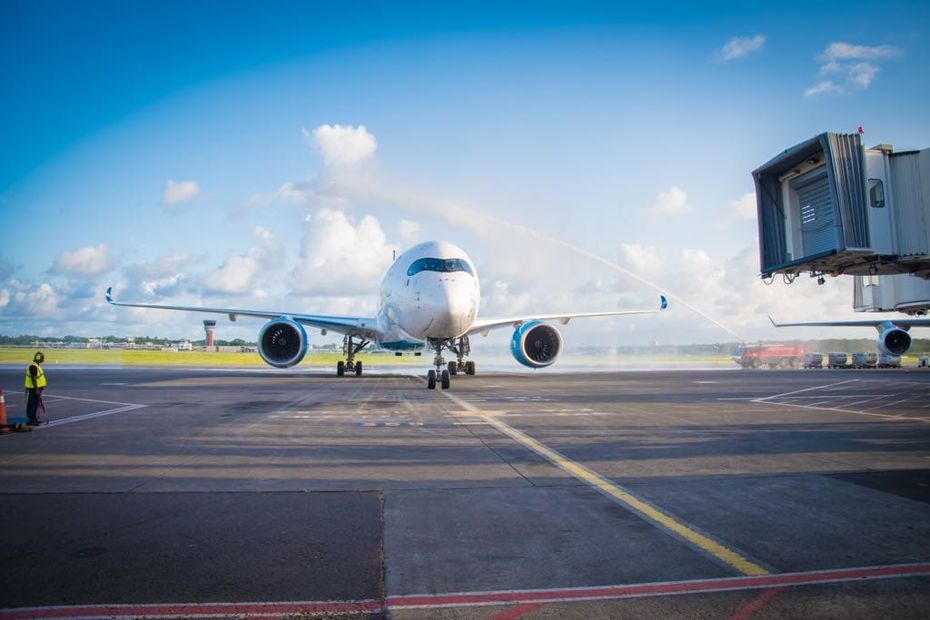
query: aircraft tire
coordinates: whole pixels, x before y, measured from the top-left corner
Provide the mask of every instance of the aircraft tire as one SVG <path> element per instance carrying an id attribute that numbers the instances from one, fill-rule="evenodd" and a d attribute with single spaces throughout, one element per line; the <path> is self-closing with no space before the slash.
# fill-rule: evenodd
<path id="1" fill-rule="evenodd" d="M 447 367 L 448 365 L 448 373 L 453 376 L 457 374 L 458 368 L 458 364 L 454 361 L 449 361 Z"/>
<path id="2" fill-rule="evenodd" d="M 443 370 L 441 374 L 441 381 L 442 389 L 446 390 L 450 388 L 450 374 L 448 370 Z"/>
<path id="3" fill-rule="evenodd" d="M 476 369 L 475 362 L 471 361 L 467 361 L 465 364 L 465 373 L 472 376 L 476 374 Z"/>
<path id="4" fill-rule="evenodd" d="M 428 389 L 435 389 L 436 385 L 436 371 L 431 369 L 427 374 L 427 385 Z"/>
<path id="5" fill-rule="evenodd" d="M 356 376 L 361 376 L 363 371 L 362 361 L 359 361 L 355 363 L 355 372 Z"/>
<path id="6" fill-rule="evenodd" d="M 345 362 L 341 360 L 337 362 L 336 370 L 337 376 L 344 376 L 345 372 Z"/>

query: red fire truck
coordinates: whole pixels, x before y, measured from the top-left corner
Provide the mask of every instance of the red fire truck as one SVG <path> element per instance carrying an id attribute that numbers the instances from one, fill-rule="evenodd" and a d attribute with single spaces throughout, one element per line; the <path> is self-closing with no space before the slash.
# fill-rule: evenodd
<path id="1" fill-rule="evenodd" d="M 804 361 L 806 350 L 803 346 L 795 345 L 765 344 L 744 344 L 737 347 L 734 351 L 732 357 L 735 362 L 743 368 L 760 368 L 764 366 L 771 368 L 800 368 Z"/>

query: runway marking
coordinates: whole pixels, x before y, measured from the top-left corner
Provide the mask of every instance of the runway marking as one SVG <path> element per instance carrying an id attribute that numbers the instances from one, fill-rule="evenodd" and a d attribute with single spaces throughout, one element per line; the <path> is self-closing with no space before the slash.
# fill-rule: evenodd
<path id="1" fill-rule="evenodd" d="M 57 395 L 43 395 L 43 399 L 51 399 L 55 401 L 62 400 L 70 400 L 96 403 L 120 405 L 121 406 L 105 410 L 53 420 L 31 428 L 35 431 L 38 431 L 74 423 L 107 416 L 125 412 L 147 407 L 147 405 L 130 403 L 73 397 Z"/>
<path id="2" fill-rule="evenodd" d="M 853 379 L 822 385 L 787 392 L 757 399 L 755 400 L 766 400 L 778 398 L 800 393 L 821 389 L 826 389 L 841 385 L 859 381 L 858 379 Z"/>
<path id="3" fill-rule="evenodd" d="M 912 577 L 930 577 L 930 563 L 921 563 L 837 569 L 767 575 L 583 587 L 424 594 L 390 595 L 383 601 L 376 599 L 325 601 L 246 603 L 115 604 L 33 607 L 0 610 L 0 620 L 24 620 L 28 618 L 85 618 L 118 617 L 153 618 L 176 617 L 279 617 L 283 615 L 364 613 L 398 609 L 540 604 L 598 600 L 613 600 L 734 591 L 768 590 L 779 588 Z"/>
<path id="4" fill-rule="evenodd" d="M 687 543 L 694 548 L 709 555 L 745 575 L 766 575 L 770 572 L 733 549 L 683 523 L 666 512 L 638 497 L 626 489 L 517 430 L 447 391 L 441 392 L 453 402 L 467 411 L 546 459 L 561 469 L 598 490 L 647 521 L 656 525 Z"/>
<path id="5" fill-rule="evenodd" d="M 852 379 L 845 381 L 753 399 L 752 402 L 819 411 L 833 411 L 882 418 L 892 420 L 906 420 L 930 423 L 930 418 L 908 416 L 901 414 L 889 414 L 877 413 L 875 410 L 894 405 L 913 399 L 928 396 L 925 392 L 919 390 L 920 384 L 913 382 L 900 382 Z M 889 398 L 891 394 L 852 394 L 848 395 L 832 394 L 822 394 L 815 396 L 793 396 L 800 393 L 821 389 L 827 392 L 835 390 L 840 386 L 860 381 L 864 384 L 868 383 L 882 385 L 901 384 L 916 388 L 916 393 L 912 393 L 907 397 L 885 403 L 866 409 L 851 409 L 851 407 L 872 401 L 881 398 Z M 802 399 L 820 399 L 812 404 L 802 404 L 795 402 L 787 402 Z M 824 405 L 840 399 L 857 399 L 851 402 L 837 403 L 832 407 Z M 896 395 L 908 393 L 902 392 Z"/>

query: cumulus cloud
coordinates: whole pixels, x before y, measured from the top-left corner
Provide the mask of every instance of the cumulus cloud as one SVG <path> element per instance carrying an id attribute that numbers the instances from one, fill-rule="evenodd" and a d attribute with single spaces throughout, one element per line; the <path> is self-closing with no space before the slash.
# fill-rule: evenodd
<path id="1" fill-rule="evenodd" d="M 317 127 L 311 131 L 303 129 L 304 136 L 309 140 L 320 150 L 327 166 L 336 165 L 353 164 L 372 158 L 377 147 L 377 141 L 374 135 L 370 133 L 364 125 L 355 126 L 329 125 L 324 124 Z"/>
<path id="2" fill-rule="evenodd" d="M 277 190 L 270 192 L 257 192 L 251 195 L 246 202 L 251 206 L 265 206 L 277 203 L 304 204 L 309 203 L 316 195 L 312 183 L 303 183 L 285 182 Z"/>
<path id="3" fill-rule="evenodd" d="M 57 257 L 53 265 L 52 272 L 73 277 L 89 277 L 98 275 L 108 270 L 110 266 L 107 245 L 101 244 L 94 246 L 86 246 L 70 252 L 64 252 Z"/>
<path id="4" fill-rule="evenodd" d="M 880 69 L 879 62 L 897 57 L 902 52 L 899 48 L 889 45 L 866 46 L 834 41 L 817 57 L 821 64 L 819 73 L 824 79 L 804 91 L 805 96 L 810 97 L 830 93 L 841 94 L 853 89 L 861 90 L 869 87 L 875 79 Z"/>
<path id="5" fill-rule="evenodd" d="M 208 291 L 229 294 L 242 294 L 251 293 L 254 287 L 253 280 L 259 271 L 258 261 L 254 257 L 245 255 L 235 255 L 227 258 L 219 268 L 207 276 L 204 286 Z"/>
<path id="6" fill-rule="evenodd" d="M 296 293 L 311 296 L 371 294 L 376 291 L 381 277 L 391 262 L 393 251 L 398 248 L 387 243 L 385 234 L 378 220 L 373 215 L 366 215 L 357 223 L 343 212 L 329 209 L 320 209 L 306 218 L 300 253 L 300 262 L 290 275 L 289 286 Z"/>
<path id="7" fill-rule="evenodd" d="M 754 221 L 757 217 L 757 209 L 756 196 L 754 192 L 750 192 L 743 195 L 738 199 L 729 202 L 727 214 L 716 223 L 717 228 L 726 228 L 730 226 L 735 222 L 744 221 Z"/>
<path id="8" fill-rule="evenodd" d="M 61 296 L 51 283 L 29 284 L 14 279 L 0 290 L 0 307 L 4 315 L 22 317 L 28 320 L 57 318 L 60 314 L 59 304 L 61 300 Z"/>
<path id="9" fill-rule="evenodd" d="M 420 239 L 422 228 L 418 222 L 404 219 L 399 222 L 397 226 L 397 231 L 402 241 L 406 244 L 412 244 Z"/>
<path id="10" fill-rule="evenodd" d="M 766 36 L 759 34 L 749 37 L 734 36 L 727 42 L 719 52 L 722 59 L 726 61 L 742 58 L 751 53 L 759 51 L 762 49 L 766 41 Z"/>
<path id="11" fill-rule="evenodd" d="M 162 197 L 162 204 L 166 206 L 172 206 L 193 200 L 199 196 L 201 192 L 200 186 L 197 182 L 192 180 L 186 181 L 177 181 L 170 179 L 166 182 Z"/>
<path id="12" fill-rule="evenodd" d="M 673 186 L 666 191 L 659 192 L 651 208 L 651 212 L 658 215 L 674 216 L 686 214 L 694 210 L 692 206 L 688 203 L 687 194 L 677 186 Z"/>
<path id="13" fill-rule="evenodd" d="M 146 296 L 172 296 L 179 293 L 188 279 L 185 272 L 195 260 L 188 252 L 180 252 L 133 264 L 125 268 L 124 272 L 131 285 L 136 287 L 139 292 Z"/>

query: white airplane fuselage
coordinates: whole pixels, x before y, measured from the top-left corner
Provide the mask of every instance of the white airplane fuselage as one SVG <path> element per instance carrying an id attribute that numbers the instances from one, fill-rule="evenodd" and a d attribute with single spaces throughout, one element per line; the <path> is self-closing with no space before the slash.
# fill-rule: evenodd
<path id="1" fill-rule="evenodd" d="M 480 287 L 477 272 L 471 260 L 463 250 L 448 242 L 432 241 L 419 244 L 407 250 L 395 260 L 382 280 L 378 313 L 379 328 L 385 336 L 380 344 L 386 348 L 400 350 L 421 347 L 424 341 L 434 339 L 452 339 L 464 335 L 475 321 L 480 301 Z"/>

